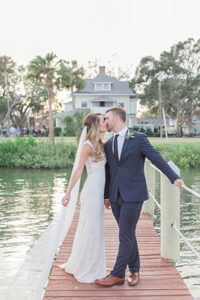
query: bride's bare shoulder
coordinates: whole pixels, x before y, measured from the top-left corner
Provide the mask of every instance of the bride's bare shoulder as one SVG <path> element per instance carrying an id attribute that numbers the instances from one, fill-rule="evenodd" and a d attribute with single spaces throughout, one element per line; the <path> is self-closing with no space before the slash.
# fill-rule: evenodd
<path id="1" fill-rule="evenodd" d="M 86 140 L 83 144 L 84 145 L 90 145 L 88 146 L 93 147 L 93 145 L 90 140 Z"/>

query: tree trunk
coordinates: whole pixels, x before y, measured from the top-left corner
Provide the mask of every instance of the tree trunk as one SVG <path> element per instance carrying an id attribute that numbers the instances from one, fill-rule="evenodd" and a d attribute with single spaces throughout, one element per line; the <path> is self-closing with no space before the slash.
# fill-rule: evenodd
<path id="1" fill-rule="evenodd" d="M 9 107 L 9 112 L 8 110 L 5 116 L 1 122 L 2 127 L 4 127 L 4 124 L 9 117 L 12 110 L 16 105 L 19 101 L 20 100 L 20 96 L 14 95 L 14 100 L 10 106 Z"/>
<path id="2" fill-rule="evenodd" d="M 179 121 L 177 121 L 177 129 L 176 136 L 179 137 L 181 136 L 181 122 Z M 181 117 L 180 112 L 181 108 L 180 110 L 180 105 L 178 101 L 177 102 L 177 119 Z"/>
<path id="3" fill-rule="evenodd" d="M 73 86 L 71 86 L 71 90 L 72 102 L 72 109 L 74 113 L 75 110 L 75 102 L 74 95 Z"/>
<path id="4" fill-rule="evenodd" d="M 193 134 L 193 130 L 192 117 L 192 102 L 190 99 L 188 102 L 188 131 L 189 135 L 192 135 Z"/>
<path id="5" fill-rule="evenodd" d="M 7 115 L 6 113 L 8 122 L 8 127 L 10 127 L 10 106 L 9 102 L 8 89 L 8 76 L 6 70 L 4 73 L 4 80 L 5 88 L 5 92 L 7 103 Z"/>
<path id="6" fill-rule="evenodd" d="M 26 117 L 25 113 L 20 113 L 20 128 L 24 128 L 25 126 Z"/>
<path id="7" fill-rule="evenodd" d="M 51 79 L 49 78 L 47 78 L 47 83 L 46 81 L 48 95 L 49 111 L 49 137 L 52 145 L 56 144 L 55 143 L 54 134 L 54 125 L 53 118 L 52 107 L 53 91 L 53 83 Z"/>

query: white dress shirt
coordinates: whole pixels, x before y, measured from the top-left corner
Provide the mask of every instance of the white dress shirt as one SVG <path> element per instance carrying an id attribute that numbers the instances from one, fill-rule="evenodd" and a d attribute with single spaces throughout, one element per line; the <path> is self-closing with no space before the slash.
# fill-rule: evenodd
<path id="1" fill-rule="evenodd" d="M 125 126 L 122 130 L 116 133 L 114 133 L 112 144 L 112 149 L 114 153 L 114 141 L 115 135 L 119 134 L 117 135 L 119 135 L 117 140 L 118 144 L 118 151 L 119 161 L 120 159 L 121 153 L 123 145 L 125 138 L 128 128 L 126 127 Z"/>

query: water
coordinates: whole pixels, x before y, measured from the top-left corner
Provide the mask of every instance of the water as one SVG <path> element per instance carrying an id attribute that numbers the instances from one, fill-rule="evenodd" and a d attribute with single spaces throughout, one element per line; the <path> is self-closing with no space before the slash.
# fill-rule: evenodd
<path id="1" fill-rule="evenodd" d="M 181 205 L 180 210 L 181 214 L 180 225 L 180 230 L 184 236 L 188 239 L 200 255 L 200 199 L 185 191 L 181 191 Z M 200 262 L 197 257 L 188 247 L 185 243 L 181 241 L 181 247 L 180 260 L 176 263 L 176 267 L 180 273 L 186 284 L 189 288 L 194 298 L 200 300 Z M 200 193 L 200 170 L 195 170 L 187 169 L 181 171 L 181 177 L 184 181 L 186 186 L 190 187 L 194 190 Z M 158 233 L 160 234 L 160 211 L 156 206 L 154 220 L 154 225 Z M 159 185 L 160 187 L 159 177 L 157 173 L 156 183 L 157 181 L 156 192 L 156 198 L 160 204 L 160 193 Z"/>
<path id="2" fill-rule="evenodd" d="M 9 280 L 14 275 L 21 264 L 27 252 L 48 225 L 56 213 L 60 208 L 60 200 L 63 194 L 66 189 L 71 170 L 28 170 L 8 169 L 0 168 L 0 259 L 1 263 L 0 274 L 0 300 L 1 294 L 6 287 Z M 200 201 L 196 198 L 183 190 L 181 196 L 181 230 L 186 237 L 191 241 L 196 250 L 200 253 Z M 200 298 L 200 263 L 185 244 L 181 243 L 181 260 L 175 265 L 178 269 L 194 296 Z M 199 171 L 193 170 L 187 170 L 182 172 L 182 177 L 187 185 L 200 193 L 200 180 Z M 154 224 L 159 233 L 159 212 L 156 208 L 156 214 L 154 218 Z M 159 199 L 159 193 L 158 191 L 155 198 Z"/>

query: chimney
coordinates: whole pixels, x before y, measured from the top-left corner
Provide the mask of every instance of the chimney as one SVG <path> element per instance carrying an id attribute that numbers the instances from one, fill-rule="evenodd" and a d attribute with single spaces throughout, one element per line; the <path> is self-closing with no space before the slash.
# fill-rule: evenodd
<path id="1" fill-rule="evenodd" d="M 99 73 L 103 72 L 104 74 L 105 72 L 105 66 L 99 66 Z"/>

